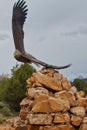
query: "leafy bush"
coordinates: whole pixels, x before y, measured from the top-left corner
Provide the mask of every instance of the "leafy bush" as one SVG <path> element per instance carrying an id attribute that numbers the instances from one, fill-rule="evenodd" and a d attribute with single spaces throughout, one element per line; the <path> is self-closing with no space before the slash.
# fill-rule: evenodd
<path id="1" fill-rule="evenodd" d="M 0 124 L 4 123 L 3 122 L 3 118 L 0 114 Z"/>
<path id="2" fill-rule="evenodd" d="M 1 110 L 4 106 L 5 108 L 5 103 L 4 103 L 0 101 L 0 108 Z"/>
<path id="3" fill-rule="evenodd" d="M 81 90 L 85 92 L 86 96 L 87 94 L 87 82 L 81 79 L 77 79 L 79 78 L 75 79 L 73 82 L 73 84 L 80 92 Z"/>
<path id="4" fill-rule="evenodd" d="M 2 115 L 5 117 L 7 117 L 11 116 L 11 112 L 9 108 L 8 107 L 4 107 L 2 110 Z"/>
<path id="5" fill-rule="evenodd" d="M 0 85 L 0 99 L 7 102 L 11 108 L 17 111 L 20 109 L 20 105 L 19 105 L 21 101 L 25 96 L 26 88 L 25 89 L 26 84 L 26 80 L 32 75 L 32 73 L 36 71 L 33 67 L 28 64 L 22 64 L 20 65 L 21 66 L 17 65 L 14 67 L 13 68 L 11 71 L 12 73 L 11 77 L 3 80 L 3 81 Z"/>

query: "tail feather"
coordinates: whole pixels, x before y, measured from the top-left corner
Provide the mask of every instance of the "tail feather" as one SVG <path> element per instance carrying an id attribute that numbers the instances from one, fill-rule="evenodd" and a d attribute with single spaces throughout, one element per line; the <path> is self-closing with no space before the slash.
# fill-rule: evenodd
<path id="1" fill-rule="evenodd" d="M 59 66 L 51 65 L 37 59 L 32 57 L 32 62 L 35 63 L 38 67 L 40 65 L 45 67 L 46 68 L 59 69 L 64 69 L 69 67 L 73 64 L 69 64 L 64 66 Z"/>
<path id="2" fill-rule="evenodd" d="M 59 66 L 51 65 L 41 61 L 37 61 L 35 62 L 39 62 L 37 63 L 45 67 L 46 68 L 59 69 L 64 69 L 69 67 L 73 64 L 69 64 L 64 66 Z"/>
<path id="3" fill-rule="evenodd" d="M 63 69 L 67 68 L 71 66 L 71 64 L 70 64 L 63 66 L 59 66 L 51 65 L 37 59 L 30 54 L 29 53 L 25 53 L 24 56 L 22 53 L 22 56 L 28 59 L 30 59 L 28 60 L 32 62 L 30 63 L 33 63 L 37 65 L 38 67 L 40 65 L 46 68 L 57 69 Z"/>

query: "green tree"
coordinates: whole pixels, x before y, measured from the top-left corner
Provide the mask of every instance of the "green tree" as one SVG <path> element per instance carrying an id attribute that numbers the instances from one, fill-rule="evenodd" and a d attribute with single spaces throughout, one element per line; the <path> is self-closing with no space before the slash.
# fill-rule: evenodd
<path id="1" fill-rule="evenodd" d="M 76 86 L 79 91 L 83 90 L 83 87 L 85 83 L 83 80 L 77 78 L 73 81 L 73 85 Z"/>
<path id="2" fill-rule="evenodd" d="M 87 82 L 81 79 L 77 79 L 79 78 L 75 79 L 73 82 L 73 85 L 80 91 L 84 91 L 86 95 L 87 93 Z"/>
<path id="3" fill-rule="evenodd" d="M 3 77 L 1 81 L 0 79 L 0 101 L 3 101 L 5 96 L 5 93 L 7 89 L 8 83 L 9 78 L 8 77 L 6 78 Z"/>
<path id="4" fill-rule="evenodd" d="M 26 85 L 26 81 L 32 74 L 32 73 L 36 71 L 33 67 L 26 63 L 27 64 L 23 64 L 19 66 L 20 65 L 17 65 L 14 67 L 13 68 L 11 71 L 12 72 L 12 76 L 6 81 L 2 84 L 4 87 L 3 95 L 1 96 L 3 100 L 5 100 L 9 104 L 11 108 L 16 109 L 14 110 L 18 111 L 20 107 L 20 103 L 23 98 L 25 97 L 25 93 L 26 89 L 25 87 Z"/>

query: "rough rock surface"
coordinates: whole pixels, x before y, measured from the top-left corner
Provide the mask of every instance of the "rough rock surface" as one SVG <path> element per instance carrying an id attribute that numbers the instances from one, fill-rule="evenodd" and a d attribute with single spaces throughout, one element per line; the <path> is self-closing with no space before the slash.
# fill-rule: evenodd
<path id="1" fill-rule="evenodd" d="M 87 130 L 87 98 L 84 93 L 83 91 L 78 92 L 75 86 L 72 86 L 68 79 L 58 72 L 52 69 L 43 69 L 33 74 L 26 82 L 27 82 L 26 91 L 26 95 L 27 97 L 22 100 L 20 104 L 21 108 L 20 112 L 19 117 L 15 119 L 10 121 L 11 127 L 9 130 Z"/>

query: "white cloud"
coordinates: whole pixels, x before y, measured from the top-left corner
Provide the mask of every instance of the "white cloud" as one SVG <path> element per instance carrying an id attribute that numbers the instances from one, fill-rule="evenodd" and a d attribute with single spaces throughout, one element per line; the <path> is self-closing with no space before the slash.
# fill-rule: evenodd
<path id="1" fill-rule="evenodd" d="M 84 25 L 78 25 L 80 26 L 74 29 L 70 29 L 69 27 L 69 31 L 62 32 L 60 35 L 67 36 L 74 36 L 87 35 L 87 25 L 83 24 Z"/>
<path id="2" fill-rule="evenodd" d="M 5 31 L 0 31 L 0 41 L 9 40 L 10 38 L 9 32 Z"/>

